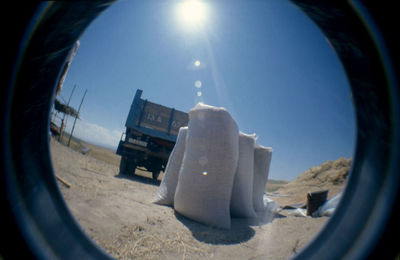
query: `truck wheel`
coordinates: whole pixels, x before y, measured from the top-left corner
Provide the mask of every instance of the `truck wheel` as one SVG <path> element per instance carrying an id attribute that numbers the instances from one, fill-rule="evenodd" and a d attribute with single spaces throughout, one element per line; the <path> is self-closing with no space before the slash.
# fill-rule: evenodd
<path id="1" fill-rule="evenodd" d="M 122 157 L 121 159 L 120 166 L 120 173 L 121 175 L 125 175 L 134 174 L 136 169 L 136 164 L 128 159 L 126 159 Z"/>
<path id="2" fill-rule="evenodd" d="M 119 170 L 120 175 L 127 175 L 128 173 L 127 164 L 127 160 L 122 157 L 121 156 L 120 167 L 120 172 Z"/>
<path id="3" fill-rule="evenodd" d="M 160 171 L 153 171 L 152 174 L 152 178 L 153 180 L 157 180 L 158 177 L 160 173 Z"/>
<path id="4" fill-rule="evenodd" d="M 129 165 L 128 171 L 133 175 L 135 175 L 135 171 L 137 166 L 135 163 L 131 162 Z"/>

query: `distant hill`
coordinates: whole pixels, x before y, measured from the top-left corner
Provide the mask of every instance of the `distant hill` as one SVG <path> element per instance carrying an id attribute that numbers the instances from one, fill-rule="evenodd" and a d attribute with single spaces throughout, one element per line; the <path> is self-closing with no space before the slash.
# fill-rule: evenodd
<path id="1" fill-rule="evenodd" d="M 85 154 L 87 155 L 110 164 L 117 166 L 119 166 L 120 160 L 120 156 L 115 153 L 115 150 L 109 148 L 94 144 L 88 142 L 80 139 L 74 136 L 71 139 L 70 148 L 76 151 L 81 152 L 84 150 L 88 150 L 89 151 Z M 69 135 L 68 133 L 64 133 L 62 140 L 61 140 L 64 145 L 68 144 Z M 55 138 L 52 139 L 56 140 Z"/>
<path id="2" fill-rule="evenodd" d="M 301 174 L 293 181 L 281 187 L 277 191 L 279 194 L 288 195 L 288 197 L 277 198 L 277 202 L 282 205 L 282 204 L 301 203 L 305 201 L 307 193 L 320 190 L 328 189 L 329 191 L 328 197 L 332 197 L 344 189 L 349 172 L 351 167 L 352 159 L 339 158 L 338 160 L 325 162 L 319 166 L 313 167 Z"/>
<path id="3" fill-rule="evenodd" d="M 274 192 L 283 186 L 289 183 L 288 181 L 280 180 L 278 180 L 268 179 L 266 186 L 266 192 Z"/>

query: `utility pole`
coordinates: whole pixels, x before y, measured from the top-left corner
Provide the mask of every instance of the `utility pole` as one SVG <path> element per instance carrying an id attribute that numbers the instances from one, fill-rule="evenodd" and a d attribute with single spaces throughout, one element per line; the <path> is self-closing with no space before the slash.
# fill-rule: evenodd
<path id="1" fill-rule="evenodd" d="M 61 123 L 60 132 L 59 139 L 60 143 L 62 141 L 62 137 L 64 132 L 64 128 L 66 124 L 66 121 L 64 125 L 65 115 L 66 117 L 65 113 L 64 113 Z M 76 84 L 75 84 L 69 98 L 68 102 L 67 103 L 68 108 L 73 94 L 76 88 Z M 67 118 L 68 120 L 68 117 Z"/>
<path id="2" fill-rule="evenodd" d="M 83 102 L 87 92 L 87 89 L 84 94 L 78 109 L 77 115 L 76 113 L 75 118 L 72 130 L 71 129 L 71 133 L 68 141 L 68 148 L 70 145 L 71 139 L 73 135 L 74 130 L 77 119 L 78 116 Z"/>

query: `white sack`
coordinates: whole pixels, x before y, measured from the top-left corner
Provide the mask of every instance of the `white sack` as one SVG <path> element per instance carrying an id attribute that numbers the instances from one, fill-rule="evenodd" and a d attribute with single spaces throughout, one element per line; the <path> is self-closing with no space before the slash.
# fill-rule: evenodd
<path id="1" fill-rule="evenodd" d="M 189 218 L 207 225 L 229 229 L 231 221 L 230 216 L 230 201 L 235 171 L 237 166 L 238 156 L 238 128 L 234 120 L 224 108 L 220 108 L 209 106 L 199 103 L 196 107 L 189 112 L 189 122 L 186 143 L 185 153 L 175 195 L 174 207 L 177 212 Z"/>
<path id="2" fill-rule="evenodd" d="M 247 218 L 254 218 L 257 216 L 253 206 L 253 186 L 254 164 L 254 155 L 255 135 L 247 135 L 243 133 L 239 133 L 239 154 L 238 163 L 235 175 L 233 187 L 232 191 L 231 202 L 230 208 L 232 216 Z"/>
<path id="3" fill-rule="evenodd" d="M 160 186 L 156 195 L 152 203 L 173 206 L 175 193 L 179 175 L 184 154 L 187 132 L 188 127 L 181 127 L 178 134 L 177 138 L 176 143 L 170 155 Z"/>
<path id="4" fill-rule="evenodd" d="M 272 148 L 268 147 L 264 147 L 260 145 L 256 144 L 254 150 L 254 168 L 253 191 L 253 203 L 255 211 L 264 211 L 265 207 L 263 201 L 263 197 L 267 182 L 272 153 Z"/>

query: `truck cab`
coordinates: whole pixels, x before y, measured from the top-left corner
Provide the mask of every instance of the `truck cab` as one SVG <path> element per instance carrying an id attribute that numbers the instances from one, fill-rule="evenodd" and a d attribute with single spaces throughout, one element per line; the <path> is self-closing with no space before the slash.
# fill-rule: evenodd
<path id="1" fill-rule="evenodd" d="M 153 179 L 157 179 L 161 171 L 164 171 L 170 154 L 175 144 L 180 127 L 187 126 L 189 118 L 187 113 L 160 105 L 141 98 L 143 91 L 138 89 L 133 100 L 125 125 L 126 130 L 121 137 L 116 153 L 121 156 L 120 167 L 120 174 L 127 175 L 134 174 L 137 167 L 141 167 L 152 173 Z"/>

